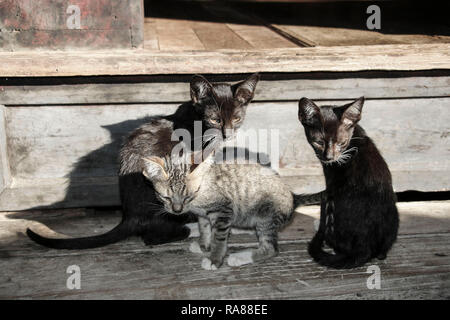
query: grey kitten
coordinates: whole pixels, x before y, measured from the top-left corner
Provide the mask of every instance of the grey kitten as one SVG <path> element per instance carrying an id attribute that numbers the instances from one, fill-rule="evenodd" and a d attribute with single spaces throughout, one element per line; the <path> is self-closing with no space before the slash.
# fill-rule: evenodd
<path id="1" fill-rule="evenodd" d="M 227 242 L 231 227 L 255 230 L 260 246 L 254 250 L 238 252 L 229 256 L 227 262 L 231 266 L 237 266 L 265 260 L 274 256 L 279 252 L 277 243 L 278 231 L 290 221 L 293 211 L 298 205 L 316 203 L 320 202 L 321 194 L 307 195 L 294 195 L 282 181 L 279 175 L 270 168 L 257 164 L 235 164 L 215 163 L 212 155 L 197 166 L 188 163 L 179 159 L 154 157 L 144 158 L 145 167 L 143 173 L 154 185 L 157 197 L 163 202 L 165 211 L 171 214 L 180 215 L 191 211 L 198 216 L 201 250 L 210 251 L 209 258 L 203 258 L 202 267 L 209 270 L 214 270 L 221 266 L 227 251 Z"/>

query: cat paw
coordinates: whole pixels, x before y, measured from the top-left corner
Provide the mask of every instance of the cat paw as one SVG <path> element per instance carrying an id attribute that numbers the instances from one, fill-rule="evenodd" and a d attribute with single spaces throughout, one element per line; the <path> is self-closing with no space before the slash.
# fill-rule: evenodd
<path id="1" fill-rule="evenodd" d="M 203 269 L 208 270 L 217 270 L 217 266 L 214 264 L 212 262 L 209 258 L 203 258 L 201 265 Z"/>
<path id="2" fill-rule="evenodd" d="M 250 251 L 241 251 L 243 252 L 233 253 L 235 254 L 230 254 L 227 260 L 227 264 L 230 266 L 240 266 L 253 263 L 252 252 Z"/>
<path id="3" fill-rule="evenodd" d="M 189 247 L 189 251 L 193 253 L 199 254 L 203 254 L 203 252 L 198 242 L 197 241 L 193 241 L 193 243 L 192 241 Z"/>
<path id="4" fill-rule="evenodd" d="M 204 252 L 209 252 L 210 250 L 210 241 L 204 241 L 206 240 L 200 237 L 199 241 L 200 249 Z"/>

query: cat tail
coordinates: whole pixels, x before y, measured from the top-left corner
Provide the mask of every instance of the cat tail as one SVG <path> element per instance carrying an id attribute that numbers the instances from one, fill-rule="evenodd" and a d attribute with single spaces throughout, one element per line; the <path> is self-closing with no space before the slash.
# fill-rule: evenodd
<path id="1" fill-rule="evenodd" d="M 29 238 L 35 242 L 46 247 L 57 249 L 85 249 L 101 247 L 110 244 L 117 242 L 126 238 L 131 235 L 130 229 L 126 223 L 122 222 L 120 224 L 105 234 L 94 236 L 78 238 L 59 239 L 49 238 L 44 237 L 32 231 L 31 229 L 27 228 L 26 232 Z"/>
<path id="2" fill-rule="evenodd" d="M 326 191 L 320 191 L 322 192 L 311 194 L 293 194 L 294 200 L 294 208 L 296 208 L 299 206 L 305 205 L 320 204 L 321 202 L 322 195 L 324 195 Z"/>
<path id="3" fill-rule="evenodd" d="M 320 265 L 332 268 L 339 269 L 349 269 L 359 267 L 363 265 L 370 260 L 370 256 L 364 255 L 350 256 L 342 254 L 332 254 L 324 251 L 322 247 L 323 243 L 323 238 L 318 231 L 311 241 L 308 245 L 308 252 L 313 259 Z"/>

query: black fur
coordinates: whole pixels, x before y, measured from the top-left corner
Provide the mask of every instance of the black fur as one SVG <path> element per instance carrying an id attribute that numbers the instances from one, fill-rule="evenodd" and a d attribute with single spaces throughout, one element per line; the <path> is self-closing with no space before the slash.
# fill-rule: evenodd
<path id="1" fill-rule="evenodd" d="M 172 149 L 179 141 L 171 141 L 172 132 L 177 129 L 187 129 L 191 135 L 191 145 L 195 146 L 194 140 L 198 141 L 201 137 L 194 137 L 194 121 L 201 121 L 203 132 L 199 133 L 203 135 L 207 129 L 214 129 L 226 139 L 230 138 L 235 130 L 240 127 L 245 117 L 246 108 L 253 98 L 256 85 L 259 79 L 259 74 L 254 74 L 247 79 L 234 85 L 223 83 L 210 83 L 204 77 L 197 75 L 193 77 L 190 85 L 191 101 L 181 105 L 174 114 L 166 116 L 156 116 L 151 118 L 149 122 L 131 133 L 121 148 L 120 155 L 119 184 L 123 215 L 122 222 L 112 230 L 102 235 L 90 237 L 67 239 L 51 239 L 43 237 L 27 229 L 27 234 L 33 241 L 48 247 L 60 249 L 81 249 L 98 247 L 119 241 L 131 236 L 140 236 L 147 245 L 160 244 L 184 239 L 188 237 L 190 232 L 185 223 L 194 221 L 194 217 L 190 215 L 183 215 L 179 216 L 161 213 L 163 206 L 156 196 L 153 186 L 142 174 L 143 170 L 142 158 L 153 156 L 163 157 L 171 153 Z M 200 149 L 205 146 L 200 143 Z"/>
<path id="2" fill-rule="evenodd" d="M 384 259 L 396 239 L 399 221 L 396 205 L 396 197 L 392 187 L 391 175 L 387 165 L 373 142 L 357 124 L 360 119 L 364 100 L 361 98 L 350 104 L 341 107 L 331 106 L 319 107 L 304 97 L 299 104 L 299 118 L 305 129 L 306 136 L 322 164 L 326 182 L 326 192 L 322 198 L 319 230 L 309 244 L 308 251 L 315 261 L 324 266 L 335 268 L 352 268 L 360 266 L 374 258 Z M 335 254 L 328 253 L 323 250 L 324 243 L 333 249 Z"/>

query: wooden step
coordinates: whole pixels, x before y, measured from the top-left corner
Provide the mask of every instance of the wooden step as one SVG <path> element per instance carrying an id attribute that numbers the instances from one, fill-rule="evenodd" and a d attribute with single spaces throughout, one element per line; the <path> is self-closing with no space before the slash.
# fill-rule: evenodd
<path id="1" fill-rule="evenodd" d="M 385 261 L 374 261 L 363 267 L 351 270 L 330 270 L 313 263 L 306 251 L 307 242 L 313 234 L 313 222 L 318 216 L 318 206 L 299 208 L 292 224 L 280 234 L 280 255 L 264 263 L 236 268 L 225 266 L 214 272 L 202 270 L 200 266 L 201 257 L 188 251 L 189 240 L 151 247 L 147 247 L 139 239 L 132 239 L 97 249 L 71 251 L 47 249 L 33 243 L 23 233 L 27 226 L 48 236 L 57 236 L 52 230 L 72 236 L 99 234 L 108 230 L 120 221 L 119 212 L 97 211 L 80 209 L 0 213 L 0 298 L 5 299 L 50 299 L 54 298 L 69 299 L 108 299 L 112 298 L 133 299 L 319 299 L 449 299 L 450 281 L 450 251 L 448 246 L 450 233 L 450 201 L 398 203 L 401 220 L 399 239 Z M 251 235 L 230 235 L 230 253 L 256 246 L 256 238 Z M 81 290 L 70 290 L 66 289 L 67 269 L 71 265 L 78 265 L 81 269 Z M 369 290 L 366 285 L 368 265 L 377 265 L 381 270 L 381 290 Z"/>

